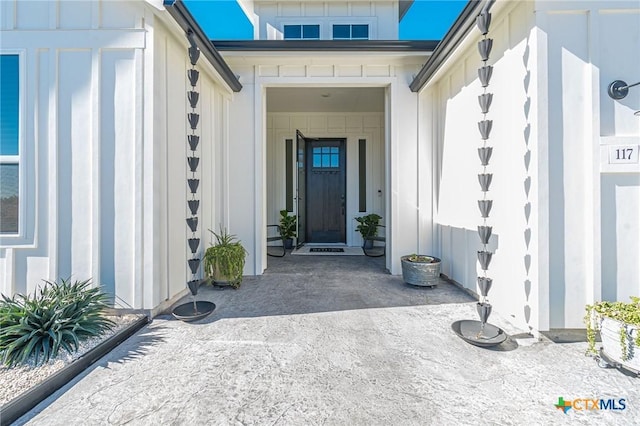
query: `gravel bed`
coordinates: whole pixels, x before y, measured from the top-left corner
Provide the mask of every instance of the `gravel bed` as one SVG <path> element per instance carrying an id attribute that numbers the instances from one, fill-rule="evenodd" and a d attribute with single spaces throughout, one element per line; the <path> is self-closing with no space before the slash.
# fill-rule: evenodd
<path id="1" fill-rule="evenodd" d="M 116 324 L 111 330 L 99 336 L 93 337 L 80 342 L 79 349 L 77 352 L 69 353 L 61 349 L 57 357 L 49 360 L 49 362 L 36 366 L 33 359 L 26 364 L 22 364 L 11 368 L 4 366 L 0 366 L 0 407 L 25 391 L 43 381 L 56 372 L 68 365 L 81 356 L 99 344 L 127 326 L 139 319 L 140 315 L 125 315 L 121 316 L 108 316 Z"/>

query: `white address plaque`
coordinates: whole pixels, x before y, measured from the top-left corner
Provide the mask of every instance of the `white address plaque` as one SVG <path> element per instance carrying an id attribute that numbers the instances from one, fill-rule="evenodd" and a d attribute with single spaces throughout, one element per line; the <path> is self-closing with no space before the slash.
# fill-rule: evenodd
<path id="1" fill-rule="evenodd" d="M 636 145 L 608 145 L 608 164 L 638 164 L 639 160 L 640 146 Z"/>

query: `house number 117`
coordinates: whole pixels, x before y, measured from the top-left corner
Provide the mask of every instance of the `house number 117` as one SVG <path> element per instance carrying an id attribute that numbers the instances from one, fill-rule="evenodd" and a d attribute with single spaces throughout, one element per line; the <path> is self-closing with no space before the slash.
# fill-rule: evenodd
<path id="1" fill-rule="evenodd" d="M 631 159 L 631 155 L 633 152 L 633 148 L 620 148 L 616 149 L 616 160 L 629 160 Z"/>
<path id="2" fill-rule="evenodd" d="M 609 164 L 637 164 L 639 156 L 639 149 L 638 145 L 610 145 L 609 148 Z"/>

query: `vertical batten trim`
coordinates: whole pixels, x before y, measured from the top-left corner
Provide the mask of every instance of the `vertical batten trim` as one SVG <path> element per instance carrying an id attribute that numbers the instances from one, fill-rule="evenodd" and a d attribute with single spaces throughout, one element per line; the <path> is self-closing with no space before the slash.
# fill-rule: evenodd
<path id="1" fill-rule="evenodd" d="M 164 63 L 160 65 L 164 67 L 163 93 L 165 93 L 164 112 L 164 134 L 163 138 L 164 148 L 163 156 L 164 168 L 163 180 L 161 188 L 164 188 L 163 195 L 165 217 L 162 224 L 165 237 L 163 255 L 166 284 L 166 292 L 165 297 L 167 301 L 171 296 L 170 274 L 171 272 L 169 258 L 169 250 L 168 243 L 170 234 L 169 219 L 169 199 L 168 195 L 169 181 L 169 155 L 168 150 L 169 142 L 168 138 L 169 132 L 169 122 L 168 117 L 170 116 L 169 105 L 169 63 L 168 59 L 169 55 L 169 44 L 167 35 L 163 35 Z"/>
<path id="2" fill-rule="evenodd" d="M 58 0 L 48 1 L 49 13 L 49 30 L 53 30 L 57 29 L 58 25 L 58 18 L 59 2 Z M 16 0 L 16 5 L 17 3 L 18 0 Z"/>
<path id="3" fill-rule="evenodd" d="M 600 58 L 598 44 L 600 37 L 600 21 L 597 9 L 589 9 L 587 13 L 588 54 L 589 58 L 588 65 L 588 75 L 591 85 L 590 89 L 585 91 L 585 108 L 591 108 L 586 112 L 592 127 L 586 129 L 590 134 L 591 148 L 586 150 L 587 155 L 584 180 L 587 184 L 585 194 L 591 197 L 590 202 L 591 210 L 587 212 L 586 220 L 592 223 L 587 224 L 586 231 L 591 234 L 592 238 L 586 238 L 585 251 L 587 262 L 592 264 L 591 277 L 591 286 L 587 288 L 587 297 L 586 304 L 601 300 L 602 284 L 601 241 L 602 237 L 601 216 L 602 209 L 601 204 L 600 143 L 601 116 L 599 109 L 601 104 L 600 93 L 600 68 L 592 64 L 600 64 Z"/>
<path id="4" fill-rule="evenodd" d="M 100 105 L 101 97 L 100 89 L 101 75 L 100 71 L 101 65 L 101 49 L 92 49 L 91 72 L 91 142 L 91 173 L 92 187 L 91 208 L 92 224 L 93 230 L 91 234 L 92 258 L 91 274 L 94 285 L 101 285 L 101 263 L 100 265 L 101 253 L 100 247 L 101 241 L 101 227 L 100 200 L 101 194 L 100 181 L 101 165 L 100 161 L 101 131 L 100 121 L 101 115 Z"/>
<path id="5" fill-rule="evenodd" d="M 142 132 L 141 138 L 142 150 L 140 162 L 147 172 L 143 174 L 142 187 L 143 195 L 141 209 L 141 213 L 144 220 L 141 227 L 142 237 L 141 253 L 135 253 L 142 264 L 141 275 L 138 282 L 132 284 L 142 288 L 142 306 L 154 306 L 169 298 L 168 292 L 164 296 L 160 294 L 163 284 L 159 279 L 159 261 L 161 253 L 158 248 L 161 239 L 159 226 L 160 214 L 155 207 L 160 197 L 156 196 L 155 185 L 162 174 L 155 165 L 159 150 L 154 143 L 155 128 L 154 124 L 155 100 L 156 82 L 153 77 L 156 65 L 154 61 L 157 43 L 154 25 L 145 25 L 146 35 L 145 48 L 142 52 L 143 87 L 148 89 L 143 91 Z"/>
<path id="6" fill-rule="evenodd" d="M 144 51 L 141 49 L 134 49 L 135 89 L 135 96 L 136 102 L 133 107 L 135 112 L 134 127 L 134 155 L 132 161 L 134 161 L 134 220 L 133 224 L 134 230 L 134 259 L 131 259 L 132 276 L 134 289 L 133 294 L 133 305 L 142 308 L 153 308 L 155 304 L 146 305 L 144 298 L 143 269 L 143 262 L 140 261 L 144 256 L 143 247 L 144 211 L 143 207 L 144 193 L 144 153 L 143 144 L 144 130 L 143 126 L 144 112 L 144 103 L 143 99 L 144 93 Z"/>
<path id="7" fill-rule="evenodd" d="M 48 186 L 48 215 L 49 219 L 48 228 L 49 279 L 54 280 L 58 278 L 58 237 L 59 233 L 58 212 L 58 153 L 59 149 L 58 138 L 58 110 L 59 80 L 58 72 L 59 52 L 56 48 L 49 51 L 49 74 L 51 90 L 48 105 L 48 139 L 49 143 Z"/>
<path id="8" fill-rule="evenodd" d="M 266 205 L 265 201 L 266 183 L 266 134 L 265 130 L 266 90 L 262 84 L 255 84 L 254 95 L 254 122 L 255 140 L 258 145 L 254 155 L 254 213 L 255 217 L 253 233 L 254 257 L 253 274 L 257 275 L 262 273 L 266 265 Z"/>
<path id="9" fill-rule="evenodd" d="M 95 0 L 91 2 L 91 28 L 94 29 L 98 29 L 100 28 L 101 16 L 101 12 L 102 4 L 103 0 Z"/>

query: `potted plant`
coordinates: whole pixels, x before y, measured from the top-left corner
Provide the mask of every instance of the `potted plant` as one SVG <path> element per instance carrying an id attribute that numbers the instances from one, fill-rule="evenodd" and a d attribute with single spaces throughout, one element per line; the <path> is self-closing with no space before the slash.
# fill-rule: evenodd
<path id="1" fill-rule="evenodd" d="M 441 260 L 438 258 L 433 256 L 414 254 L 401 256 L 402 275 L 405 282 L 412 285 L 433 287 L 437 285 L 437 281 L 440 275 L 440 270 Z"/>
<path id="2" fill-rule="evenodd" d="M 373 244 L 373 240 L 368 240 L 367 237 L 373 237 L 377 236 L 378 229 L 379 223 L 382 218 L 380 215 L 373 213 L 367 215 L 354 218 L 359 223 L 355 229 L 357 231 L 361 234 L 363 241 L 363 248 L 370 248 Z"/>
<path id="3" fill-rule="evenodd" d="M 293 215 L 289 216 L 287 210 L 283 209 L 284 210 L 280 210 L 280 230 L 281 236 L 284 241 L 284 245 L 286 249 L 291 249 L 293 246 L 293 238 L 297 236 L 297 217 Z"/>
<path id="4" fill-rule="evenodd" d="M 215 239 L 215 243 L 205 251 L 203 260 L 205 273 L 207 277 L 217 284 L 224 285 L 229 285 L 235 288 L 240 287 L 247 252 L 235 235 L 229 234 L 226 229 L 221 228 L 219 233 L 209 230 L 213 235 Z"/>
<path id="5" fill-rule="evenodd" d="M 603 352 L 606 357 L 626 368 L 636 371 L 640 371 L 640 355 L 637 351 L 640 346 L 640 297 L 631 297 L 631 302 L 616 302 L 602 301 L 586 306 L 586 313 L 584 319 L 587 330 L 588 354 L 596 354 L 595 344 L 596 332 L 600 331 Z"/>

